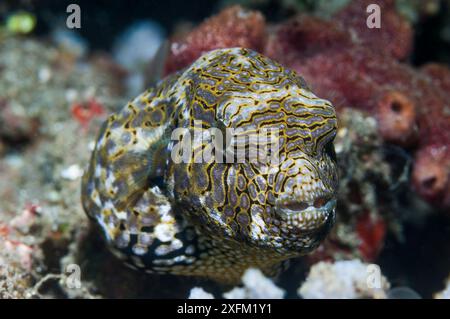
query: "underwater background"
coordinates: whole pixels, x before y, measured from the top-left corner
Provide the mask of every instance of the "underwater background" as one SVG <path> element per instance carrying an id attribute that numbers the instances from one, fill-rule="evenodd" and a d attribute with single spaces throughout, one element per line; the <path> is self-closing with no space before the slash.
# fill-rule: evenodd
<path id="1" fill-rule="evenodd" d="M 0 1 L 0 298 L 370 298 L 450 298 L 450 0 L 314 1 L 302 0 L 142 1 L 11 1 Z M 244 273 L 241 285 L 235 287 L 192 277 L 146 274 L 129 269 L 111 254 L 84 212 L 80 200 L 81 177 L 87 166 L 100 126 L 110 113 L 119 110 L 130 100 L 165 76 L 188 66 L 203 53 L 215 49 L 238 46 L 251 48 L 298 72 L 317 95 L 331 101 L 336 108 L 339 127 L 335 142 L 340 178 L 336 224 L 323 244 L 309 255 L 291 260 L 289 267 L 275 278 L 268 278 L 255 268 Z M 374 2 L 381 7 L 381 28 L 375 31 L 366 27 L 366 7 Z M 75 2 L 81 10 L 81 27 L 69 28 L 67 7 Z M 379 273 L 380 279 L 375 288 L 368 284 L 367 277 Z"/>

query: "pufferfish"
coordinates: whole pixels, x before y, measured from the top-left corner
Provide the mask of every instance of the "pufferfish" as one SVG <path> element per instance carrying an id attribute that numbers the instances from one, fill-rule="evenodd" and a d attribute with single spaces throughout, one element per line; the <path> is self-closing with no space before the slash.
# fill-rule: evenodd
<path id="1" fill-rule="evenodd" d="M 184 275 L 204 277 L 224 283 L 238 283 L 244 271 L 249 267 L 260 268 L 267 276 L 275 275 L 286 260 L 309 253 L 319 245 L 334 223 L 338 180 L 336 158 L 333 143 L 337 128 L 335 110 L 331 103 L 314 95 L 297 73 L 254 51 L 242 48 L 229 48 L 207 52 L 186 69 L 169 76 L 131 101 L 120 111 L 110 115 L 101 128 L 90 162 L 82 181 L 82 204 L 87 214 L 99 227 L 113 253 L 130 266 L 151 273 Z M 174 161 L 172 132 L 178 128 L 194 131 L 194 124 L 200 122 L 202 128 L 239 129 L 244 132 L 275 128 L 278 133 L 277 162 L 265 161 Z M 201 152 L 207 148 L 208 138 L 196 150 Z"/>

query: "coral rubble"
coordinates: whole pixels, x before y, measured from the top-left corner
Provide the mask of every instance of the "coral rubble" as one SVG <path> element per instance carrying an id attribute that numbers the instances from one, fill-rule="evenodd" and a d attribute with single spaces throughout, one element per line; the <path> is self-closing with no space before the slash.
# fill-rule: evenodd
<path id="1" fill-rule="evenodd" d="M 385 299 L 387 290 L 389 289 L 390 285 L 386 278 L 382 274 L 377 265 L 364 264 L 359 260 L 350 260 L 346 261 L 338 261 L 334 263 L 321 262 L 312 266 L 309 274 L 306 280 L 298 290 L 298 294 L 302 297 L 308 299 L 355 299 L 362 298 Z"/>

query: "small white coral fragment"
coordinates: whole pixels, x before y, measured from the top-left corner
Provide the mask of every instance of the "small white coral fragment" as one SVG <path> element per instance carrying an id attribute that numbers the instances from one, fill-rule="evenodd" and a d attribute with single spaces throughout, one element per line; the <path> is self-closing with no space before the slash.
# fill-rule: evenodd
<path id="1" fill-rule="evenodd" d="M 434 297 L 436 299 L 450 299 L 450 276 L 447 280 L 446 285 L 446 287 L 441 291 L 435 294 Z"/>
<path id="2" fill-rule="evenodd" d="M 203 288 L 199 287 L 195 287 L 191 289 L 188 299 L 214 299 L 214 296 L 211 294 L 205 291 Z"/>
<path id="3" fill-rule="evenodd" d="M 246 271 L 242 277 L 242 281 L 244 285 L 243 289 L 237 287 L 228 292 L 223 294 L 224 298 L 229 299 L 281 299 L 285 296 L 285 291 L 274 284 L 272 280 L 264 276 L 262 272 L 258 269 L 251 268 Z"/>
<path id="4" fill-rule="evenodd" d="M 386 278 L 382 275 L 379 266 L 372 264 L 366 264 L 357 259 L 345 261 L 337 261 L 333 263 L 325 262 L 320 262 L 312 266 L 309 274 L 306 280 L 298 290 L 299 296 L 308 299 L 350 299 L 367 298 L 382 299 L 386 298 L 386 292 L 390 286 Z"/>

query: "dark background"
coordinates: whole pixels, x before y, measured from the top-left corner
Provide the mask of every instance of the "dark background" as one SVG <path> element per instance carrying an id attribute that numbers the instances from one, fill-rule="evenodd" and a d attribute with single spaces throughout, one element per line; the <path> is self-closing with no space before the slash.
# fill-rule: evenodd
<path id="1" fill-rule="evenodd" d="M 160 23 L 169 35 L 180 22 L 188 22 L 196 24 L 215 13 L 228 4 L 237 3 L 248 3 L 253 8 L 261 10 L 265 15 L 268 21 L 279 21 L 295 15 L 296 10 L 288 1 L 278 0 L 250 0 L 244 1 L 220 0 L 86 0 L 1 0 L 0 4 L 0 19 L 4 19 L 6 15 L 17 10 L 25 10 L 33 12 L 37 17 L 38 21 L 36 33 L 44 36 L 54 25 L 55 21 L 67 18 L 66 7 L 72 3 L 80 4 L 82 15 L 82 27 L 79 31 L 84 38 L 88 40 L 91 49 L 109 50 L 115 38 L 133 22 L 144 19 L 151 19 Z M 441 11 L 437 15 L 421 19 L 415 27 L 416 33 L 415 48 L 410 61 L 417 66 L 430 61 L 441 62 L 450 64 L 450 43 L 443 41 L 438 32 L 448 21 L 449 1 L 441 0 Z M 314 0 L 297 0 L 305 4 L 303 6 L 306 10 L 314 8 Z"/>

